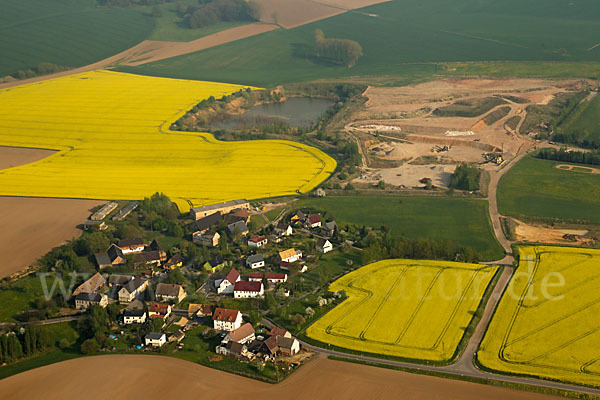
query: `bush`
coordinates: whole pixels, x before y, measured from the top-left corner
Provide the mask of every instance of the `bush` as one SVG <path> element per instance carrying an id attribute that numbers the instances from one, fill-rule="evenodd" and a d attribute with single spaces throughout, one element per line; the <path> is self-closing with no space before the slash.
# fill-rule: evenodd
<path id="1" fill-rule="evenodd" d="M 59 345 L 58 345 L 61 350 L 63 350 L 67 349 L 71 345 L 69 341 L 65 338 L 64 338 L 59 341 Z"/>
<path id="2" fill-rule="evenodd" d="M 82 354 L 89 354 L 97 352 L 99 348 L 99 346 L 98 342 L 94 339 L 86 339 L 82 344 L 80 349 Z"/>

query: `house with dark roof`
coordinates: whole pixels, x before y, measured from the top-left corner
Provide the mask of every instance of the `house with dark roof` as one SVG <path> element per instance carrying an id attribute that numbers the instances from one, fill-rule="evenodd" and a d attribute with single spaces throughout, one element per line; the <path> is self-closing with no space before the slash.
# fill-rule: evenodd
<path id="1" fill-rule="evenodd" d="M 144 292 L 148 285 L 148 281 L 139 277 L 134 277 L 121 288 L 118 293 L 119 303 L 128 303 L 134 300 L 138 296 Z"/>
<path id="2" fill-rule="evenodd" d="M 239 199 L 215 204 L 191 208 L 190 213 L 191 217 L 195 220 L 202 218 L 215 213 L 225 214 L 231 211 L 239 209 L 250 209 L 250 205 L 248 201 L 244 199 Z"/>
<path id="3" fill-rule="evenodd" d="M 242 360 L 252 360 L 255 356 L 250 352 L 245 344 L 238 343 L 233 341 L 230 341 L 225 344 L 216 347 L 216 353 L 218 354 L 230 356 Z"/>
<path id="4" fill-rule="evenodd" d="M 177 284 L 170 284 L 160 282 L 156 288 L 155 295 L 158 300 L 167 301 L 172 301 L 178 303 L 186 297 L 186 293 L 182 286 Z"/>
<path id="5" fill-rule="evenodd" d="M 209 247 L 216 247 L 219 243 L 221 235 L 217 232 L 208 230 L 203 233 L 199 231 L 192 234 L 192 239 L 193 243 Z"/>
<path id="6" fill-rule="evenodd" d="M 126 264 L 126 260 L 122 251 L 116 244 L 112 244 L 107 251 L 103 253 L 99 253 L 95 254 L 96 262 L 100 269 L 107 267 Z"/>
<path id="7" fill-rule="evenodd" d="M 193 223 L 197 232 L 203 233 L 209 230 L 213 227 L 219 224 L 219 223 L 223 218 L 221 214 L 215 213 L 197 220 Z"/>
<path id="8" fill-rule="evenodd" d="M 249 231 L 249 229 L 244 221 L 236 221 L 238 222 L 230 223 L 227 227 L 228 231 L 233 234 L 238 233 L 245 236 Z"/>
<path id="9" fill-rule="evenodd" d="M 264 293 L 264 289 L 262 281 L 258 282 L 254 281 L 237 281 L 234 286 L 234 298 L 254 298 L 262 296 Z"/>
<path id="10" fill-rule="evenodd" d="M 333 250 L 333 246 L 331 242 L 329 240 L 320 238 L 319 240 L 318 238 L 316 245 L 316 249 L 320 252 L 324 254 L 328 252 Z"/>
<path id="11" fill-rule="evenodd" d="M 145 344 L 146 346 L 155 347 L 160 347 L 166 343 L 166 336 L 164 333 L 160 332 L 154 333 L 156 332 L 150 332 L 152 333 L 148 333 L 145 337 Z"/>
<path id="12" fill-rule="evenodd" d="M 111 287 L 118 287 L 123 286 L 133 278 L 133 276 L 131 275 L 130 275 L 113 274 L 109 276 L 108 281 L 108 286 Z"/>
<path id="13" fill-rule="evenodd" d="M 265 262 L 262 254 L 256 254 L 254 255 L 250 255 L 246 260 L 246 266 L 253 269 L 260 268 L 265 266 Z"/>
<path id="14" fill-rule="evenodd" d="M 324 236 L 331 237 L 334 235 L 336 228 L 337 230 L 337 225 L 335 221 L 329 221 L 331 222 L 326 222 L 321 229 L 321 232 Z"/>
<path id="15" fill-rule="evenodd" d="M 142 324 L 140 323 L 145 323 L 147 318 L 147 314 L 145 310 L 141 309 L 124 309 L 122 315 L 123 323 L 127 325 L 137 323 Z"/>
<path id="16" fill-rule="evenodd" d="M 278 236 L 282 237 L 285 236 L 291 236 L 293 233 L 293 229 L 291 225 L 280 221 L 274 230 L 274 233 Z"/>
<path id="17" fill-rule="evenodd" d="M 172 256 L 163 266 L 164 269 L 174 269 L 183 266 L 183 262 L 184 260 L 180 253 L 177 253 Z"/>
<path id="18" fill-rule="evenodd" d="M 234 286 L 241 278 L 239 272 L 233 267 L 227 275 L 226 275 L 224 279 L 220 280 L 215 280 L 215 284 L 216 288 L 218 294 L 230 294 L 234 292 Z"/>
<path id="19" fill-rule="evenodd" d="M 209 273 L 213 273 L 225 266 L 225 263 L 222 257 L 222 256 L 219 255 L 209 260 L 204 264 L 203 265 L 203 269 Z"/>
<path id="20" fill-rule="evenodd" d="M 91 293 L 81 292 L 75 296 L 75 308 L 79 310 L 84 310 L 94 305 L 98 305 L 104 308 L 108 305 L 108 299 L 106 295 L 97 293 Z"/>

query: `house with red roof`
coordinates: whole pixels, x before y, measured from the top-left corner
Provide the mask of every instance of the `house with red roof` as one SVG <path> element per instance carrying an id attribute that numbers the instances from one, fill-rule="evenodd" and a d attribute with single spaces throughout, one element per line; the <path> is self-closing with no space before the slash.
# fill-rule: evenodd
<path id="1" fill-rule="evenodd" d="M 148 306 L 148 316 L 151 318 L 160 318 L 167 319 L 170 314 L 172 310 L 171 305 L 167 304 L 155 303 L 150 303 Z"/>
<path id="2" fill-rule="evenodd" d="M 268 243 L 268 239 L 264 236 L 252 235 L 248 240 L 248 246 L 250 247 L 259 248 L 264 246 Z"/>
<path id="3" fill-rule="evenodd" d="M 264 293 L 264 289 L 262 281 L 237 281 L 234 287 L 234 298 L 254 298 L 262 296 Z"/>
<path id="4" fill-rule="evenodd" d="M 266 273 L 265 276 L 268 282 L 271 283 L 283 283 L 287 281 L 287 274 L 283 273 Z"/>
<path id="5" fill-rule="evenodd" d="M 309 216 L 308 216 L 305 223 L 305 227 L 308 228 L 320 228 L 321 226 L 321 219 L 319 215 L 311 215 Z"/>
<path id="6" fill-rule="evenodd" d="M 242 315 L 240 311 L 231 309 L 220 308 L 216 308 L 213 314 L 213 325 L 215 330 L 228 331 L 232 331 L 239 328 L 242 324 Z"/>
<path id="7" fill-rule="evenodd" d="M 249 274 L 248 275 L 248 280 L 252 282 L 262 282 L 263 274 L 264 273 L 251 273 Z"/>
<path id="8" fill-rule="evenodd" d="M 241 280 L 240 275 L 238 271 L 234 268 L 229 272 L 224 279 L 215 280 L 215 284 L 216 288 L 218 294 L 230 294 L 234 292 L 234 287 L 236 283 Z"/>

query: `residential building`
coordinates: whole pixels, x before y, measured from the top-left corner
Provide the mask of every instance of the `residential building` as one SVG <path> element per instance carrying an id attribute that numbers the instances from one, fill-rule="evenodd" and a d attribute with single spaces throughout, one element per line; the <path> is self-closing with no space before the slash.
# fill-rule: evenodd
<path id="1" fill-rule="evenodd" d="M 123 323 L 128 325 L 136 323 L 139 324 L 145 323 L 147 319 L 147 314 L 145 310 L 141 309 L 125 309 L 122 314 L 123 318 Z"/>
<path id="2" fill-rule="evenodd" d="M 164 269 L 173 269 L 184 266 L 183 265 L 183 257 L 178 253 L 172 256 L 163 266 Z"/>
<path id="3" fill-rule="evenodd" d="M 287 274 L 283 273 L 266 273 L 265 276 L 266 280 L 270 283 L 283 283 L 287 281 Z"/>
<path id="4" fill-rule="evenodd" d="M 186 297 L 186 293 L 182 286 L 177 284 L 159 283 L 156 288 L 155 295 L 158 300 L 167 301 L 172 301 L 178 303 Z"/>
<path id="5" fill-rule="evenodd" d="M 211 305 L 203 304 L 189 304 L 188 309 L 188 318 L 191 318 L 195 316 L 203 317 L 208 316 L 212 316 L 213 314 L 213 310 Z"/>
<path id="6" fill-rule="evenodd" d="M 227 229 L 228 227 L 229 232 L 233 234 L 238 233 L 244 236 L 249 232 L 249 229 L 244 221 L 239 221 L 232 223 L 228 224 Z"/>
<path id="7" fill-rule="evenodd" d="M 255 331 L 251 323 L 245 323 L 238 328 L 232 331 L 228 332 L 226 336 L 223 339 L 221 343 L 225 344 L 230 341 L 231 341 L 243 344 L 255 340 Z"/>
<path id="8" fill-rule="evenodd" d="M 300 345 L 299 341 L 295 338 L 291 337 L 291 338 L 280 336 L 276 336 L 277 344 L 280 353 L 287 356 L 292 356 L 296 354 L 300 351 Z"/>
<path id="9" fill-rule="evenodd" d="M 193 243 L 209 247 L 215 247 L 219 244 L 220 238 L 220 234 L 215 231 L 207 231 L 203 233 L 199 232 L 193 233 L 192 237 Z"/>
<path id="10" fill-rule="evenodd" d="M 240 209 L 250 209 L 250 205 L 248 201 L 244 199 L 230 201 L 209 205 L 199 207 L 195 207 L 190 210 L 191 217 L 195 220 L 217 213 L 224 214 L 228 213 L 233 210 Z"/>
<path id="11" fill-rule="evenodd" d="M 106 281 L 104 277 L 98 272 L 91 277 L 76 288 L 73 292 L 73 296 L 76 296 L 81 293 L 95 293 L 99 291 L 103 287 L 106 285 Z"/>
<path id="12" fill-rule="evenodd" d="M 218 354 L 230 356 L 236 358 L 243 360 L 250 360 L 254 358 L 254 355 L 250 352 L 248 350 L 246 345 L 232 341 L 230 341 L 223 345 L 216 347 L 216 353 Z"/>
<path id="13" fill-rule="evenodd" d="M 276 227 L 274 230 L 274 233 L 279 236 L 291 236 L 293 233 L 293 229 L 291 225 L 286 223 L 280 222 Z"/>
<path id="14" fill-rule="evenodd" d="M 81 292 L 75 296 L 75 308 L 79 310 L 84 310 L 88 308 L 93 305 L 98 305 L 104 308 L 108 305 L 108 299 L 106 295 L 97 293 L 91 293 Z"/>
<path id="15" fill-rule="evenodd" d="M 232 331 L 240 327 L 242 323 L 242 315 L 240 311 L 231 309 L 220 308 L 216 308 L 213 314 L 213 325 L 215 330 L 226 331 Z"/>
<path id="16" fill-rule="evenodd" d="M 296 267 L 299 273 L 303 273 L 307 271 L 308 269 L 304 263 L 301 262 L 293 265 L 295 269 Z M 280 269 L 288 271 L 290 270 L 291 263 L 285 261 L 281 261 L 283 262 L 280 262 Z"/>
<path id="17" fill-rule="evenodd" d="M 215 280 L 215 284 L 218 294 L 230 294 L 234 292 L 234 285 L 241 279 L 238 271 L 233 267 L 223 280 Z"/>
<path id="18" fill-rule="evenodd" d="M 302 252 L 293 248 L 287 250 L 279 252 L 279 257 L 281 261 L 284 261 L 290 263 L 294 262 L 302 258 Z"/>
<path id="19" fill-rule="evenodd" d="M 274 336 L 280 336 L 288 338 L 291 338 L 292 336 L 290 332 L 283 328 L 278 327 L 274 327 L 270 330 L 269 335 Z"/>
<path id="20" fill-rule="evenodd" d="M 148 251 L 145 251 L 137 253 L 134 253 L 134 263 L 139 264 L 155 264 L 159 265 L 162 262 L 166 261 L 166 253 L 156 250 L 152 250 Z"/>
<path id="21" fill-rule="evenodd" d="M 326 223 L 325 223 L 321 229 L 321 232 L 324 236 L 331 237 L 334 235 L 336 228 L 337 230 L 337 225 L 335 221 L 331 221 Z"/>
<path id="22" fill-rule="evenodd" d="M 234 298 L 254 298 L 262 296 L 264 293 L 264 288 L 262 282 L 248 281 L 237 281 L 234 287 Z"/>
<path id="23" fill-rule="evenodd" d="M 155 303 L 150 303 L 148 306 L 148 316 L 151 318 L 159 318 L 167 319 L 171 313 L 172 309 L 171 305 L 167 304 Z"/>
<path id="24" fill-rule="evenodd" d="M 100 269 L 107 267 L 126 264 L 126 260 L 122 251 L 116 244 L 112 244 L 107 251 L 103 253 L 99 253 L 95 254 L 95 258 L 98 265 Z"/>
<path id="25" fill-rule="evenodd" d="M 333 246 L 331 242 L 329 240 L 325 239 L 318 239 L 316 246 L 317 250 L 320 252 L 324 254 L 328 252 L 333 250 Z"/>
<path id="26" fill-rule="evenodd" d="M 268 239 L 265 236 L 253 235 L 248 239 L 248 246 L 250 247 L 259 248 L 264 246 L 268 243 Z"/>
<path id="27" fill-rule="evenodd" d="M 122 250 L 123 254 L 139 253 L 145 250 L 146 244 L 142 238 L 133 238 L 129 239 L 123 239 L 117 242 L 117 246 Z"/>
<path id="28" fill-rule="evenodd" d="M 119 287 L 123 286 L 129 282 L 133 277 L 132 275 L 113 274 L 109 276 L 108 281 L 108 286 L 111 287 Z"/>
<path id="29" fill-rule="evenodd" d="M 138 295 L 143 294 L 148 285 L 148 281 L 139 277 L 134 277 L 121 288 L 118 293 L 119 303 L 128 303 L 134 300 Z"/>
<path id="30" fill-rule="evenodd" d="M 153 332 L 149 333 L 145 336 L 145 344 L 146 346 L 155 347 L 160 347 L 166 343 L 166 336 L 164 333 L 160 332 L 156 333 Z"/>
<path id="31" fill-rule="evenodd" d="M 248 280 L 252 282 L 262 282 L 263 277 L 263 273 L 250 273 L 248 276 Z"/>
<path id="32" fill-rule="evenodd" d="M 306 218 L 305 225 L 306 228 L 320 228 L 321 226 L 321 219 L 319 215 L 311 215 Z"/>
<path id="33" fill-rule="evenodd" d="M 246 261 L 246 266 L 253 269 L 260 268 L 265 266 L 265 262 L 263 256 L 260 254 L 256 254 L 248 257 Z"/>

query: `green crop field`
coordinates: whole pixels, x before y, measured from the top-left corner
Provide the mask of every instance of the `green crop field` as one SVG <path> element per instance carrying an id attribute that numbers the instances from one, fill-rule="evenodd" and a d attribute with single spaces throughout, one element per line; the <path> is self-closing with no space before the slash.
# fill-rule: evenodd
<path id="1" fill-rule="evenodd" d="M 77 67 L 92 63 L 116 54 L 146 39 L 154 27 L 154 19 L 137 9 L 127 9 L 98 7 L 96 0 L 4 0 L 0 15 L 0 77 L 11 74 L 19 70 L 34 67 L 41 62 L 48 62 L 63 66 Z"/>
<path id="2" fill-rule="evenodd" d="M 581 133 L 581 140 L 587 140 L 591 142 L 600 140 L 600 95 L 596 95 L 591 101 L 586 101 L 579 105 L 580 110 L 575 110 L 576 118 L 569 122 L 563 129 L 565 131 L 576 131 Z"/>
<path id="3" fill-rule="evenodd" d="M 494 236 L 488 214 L 488 203 L 484 200 L 441 197 L 386 197 L 344 196 L 342 197 L 328 197 L 303 200 L 295 204 L 299 207 L 310 207 L 328 212 L 335 218 L 338 225 L 353 224 L 370 226 L 378 228 L 383 225 L 387 226 L 395 236 L 404 236 L 410 238 L 426 238 L 451 240 L 465 246 L 473 246 L 485 259 L 496 260 L 503 257 L 504 252 Z"/>
<path id="4" fill-rule="evenodd" d="M 500 2 L 492 0 L 458 0 L 450 2 L 443 0 L 395 0 L 288 30 L 281 29 L 195 53 L 126 70 L 145 74 L 175 77 L 240 82 L 265 86 L 294 81 L 355 76 L 410 75 L 416 77 L 444 72 L 447 68 L 425 63 L 469 61 L 543 61 L 568 62 L 581 61 L 600 62 L 600 47 L 590 50 L 600 39 L 600 26 L 594 16 L 600 14 L 600 3 L 594 0 L 582 0 L 572 3 L 561 0 L 505 0 Z M 356 40 L 362 45 L 364 55 L 353 68 L 325 64 L 314 59 L 313 33 L 319 27 L 329 37 L 338 37 Z"/>
<path id="5" fill-rule="evenodd" d="M 537 159 L 531 156 L 526 156 L 501 179 L 498 190 L 498 204 L 500 213 L 518 218 L 524 217 L 551 218 L 570 220 L 579 220 L 594 223 L 600 223 L 600 175 L 584 172 L 563 170 L 556 168 L 557 165 L 569 163 Z"/>
<path id="6" fill-rule="evenodd" d="M 444 362 L 451 360 L 468 325 L 498 267 L 442 261 L 384 260 L 361 268 L 342 277 L 330 285 L 329 290 L 333 292 L 343 290 L 349 298 L 308 328 L 306 335 L 321 342 L 357 351 L 414 359 Z"/>
<path id="7" fill-rule="evenodd" d="M 596 386 L 600 385 L 600 328 L 598 324 L 600 307 L 598 267 L 600 263 L 600 251 L 588 249 L 549 247 L 525 247 L 520 249 L 520 264 L 497 308 L 477 355 L 479 362 L 490 369 L 516 374 L 524 374 Z"/>

